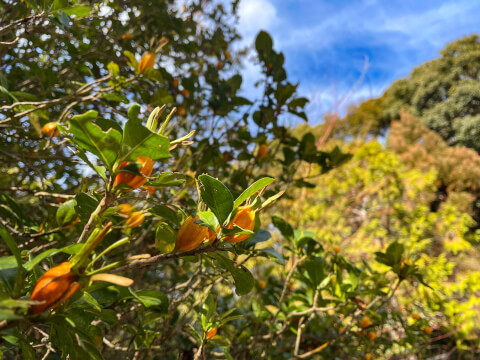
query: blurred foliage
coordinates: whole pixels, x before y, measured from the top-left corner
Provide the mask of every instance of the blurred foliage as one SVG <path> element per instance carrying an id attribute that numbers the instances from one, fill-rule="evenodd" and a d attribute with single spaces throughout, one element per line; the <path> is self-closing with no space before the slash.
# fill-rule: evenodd
<path id="1" fill-rule="evenodd" d="M 459 39 L 450 43 L 440 53 L 440 57 L 422 64 L 415 68 L 408 77 L 398 80 L 391 85 L 381 97 L 368 100 L 357 107 L 350 108 L 347 115 L 343 120 L 345 131 L 350 134 L 357 134 L 370 133 L 376 135 L 383 134 L 389 128 L 391 121 L 399 118 L 402 108 L 420 119 L 426 126 L 439 134 L 448 144 L 465 146 L 480 152 L 480 144 L 478 140 L 480 133 L 480 41 L 477 33 Z"/>
<path id="2" fill-rule="evenodd" d="M 480 297 L 477 286 L 473 285 L 480 275 L 477 245 L 480 239 L 480 232 L 471 233 L 470 228 L 475 222 L 464 209 L 464 203 L 457 204 L 453 195 L 433 212 L 430 205 L 436 194 L 438 177 L 436 171 L 412 168 L 397 155 L 388 150 L 384 150 L 377 141 L 351 143 L 344 150 L 355 154 L 349 163 L 318 178 L 315 189 L 299 190 L 298 198 L 306 200 L 287 204 L 283 210 L 298 227 L 310 231 L 313 237 L 321 239 L 324 247 L 359 264 L 368 263 L 371 271 L 381 271 L 384 267 L 373 262 L 374 252 L 382 250 L 393 243 L 401 244 L 405 251 L 401 261 L 405 269 L 407 263 L 417 267 L 423 281 L 431 287 L 406 284 L 395 295 L 395 306 L 389 308 L 389 312 L 376 314 L 383 321 L 376 328 L 378 341 L 383 344 L 373 352 L 388 359 L 395 354 L 406 358 L 408 354 L 424 358 L 458 345 L 467 359 L 470 352 L 478 350 L 480 330 L 477 308 Z M 421 336 L 423 326 L 431 325 L 439 339 L 433 340 Z M 349 338 L 344 349 L 345 355 L 362 345 L 350 343 L 359 339 Z M 417 321 L 411 318 L 413 313 L 421 314 L 421 319 Z M 406 333 L 402 336 L 396 331 L 402 327 Z M 339 348 L 332 355 L 342 354 Z M 319 175 L 313 170 L 309 176 Z"/>

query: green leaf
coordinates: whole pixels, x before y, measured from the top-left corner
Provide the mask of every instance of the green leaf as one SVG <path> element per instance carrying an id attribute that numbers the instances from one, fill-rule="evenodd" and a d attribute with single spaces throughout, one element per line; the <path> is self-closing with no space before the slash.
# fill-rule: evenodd
<path id="1" fill-rule="evenodd" d="M 242 204 L 245 200 L 253 195 L 262 189 L 269 185 L 275 181 L 275 179 L 267 177 L 266 177 L 256 181 L 240 194 L 235 200 L 233 205 L 233 209 L 235 209 Z"/>
<path id="2" fill-rule="evenodd" d="M 20 207 L 15 200 L 14 200 L 9 196 L 3 193 L 0 193 L 0 215 L 5 219 L 9 218 L 14 220 L 9 224 L 13 226 L 15 223 L 21 226 L 25 220 L 25 216 L 22 211 Z"/>
<path id="3" fill-rule="evenodd" d="M 151 68 L 145 70 L 144 76 L 151 80 L 159 82 L 163 82 L 163 78 L 161 73 L 159 70 Z"/>
<path id="4" fill-rule="evenodd" d="M 392 265 L 399 264 L 400 264 L 402 256 L 404 252 L 404 246 L 396 241 L 389 245 L 386 251 L 386 255 L 388 259 L 391 263 Z"/>
<path id="5" fill-rule="evenodd" d="M 70 360 L 81 360 L 86 359 L 99 360 L 103 359 L 102 355 L 97 348 L 93 339 L 88 332 L 90 318 L 85 316 L 89 313 L 79 309 L 74 318 L 73 315 L 75 309 L 70 309 L 68 318 L 63 314 L 53 317 L 49 319 L 52 325 L 50 333 L 50 338 L 53 346 L 62 351 L 62 355 L 65 359 L 68 353 Z"/>
<path id="6" fill-rule="evenodd" d="M 91 110 L 83 114 L 72 117 L 69 131 L 73 134 L 74 138 L 72 140 L 76 145 L 85 150 L 90 152 L 98 157 L 107 167 L 111 171 L 114 163 L 117 157 L 118 150 L 121 148 L 122 134 L 117 130 L 111 127 L 108 131 L 104 132 L 99 125 L 93 123 L 92 120 L 97 118 L 98 112 Z"/>
<path id="7" fill-rule="evenodd" d="M 57 13 L 56 19 L 58 20 L 59 24 L 63 25 L 65 27 L 70 27 L 70 20 L 68 16 L 63 10 L 59 10 Z"/>
<path id="8" fill-rule="evenodd" d="M 78 18 L 81 18 L 86 16 L 90 13 L 92 9 L 90 6 L 82 5 L 79 5 L 68 8 L 64 8 L 63 10 L 68 16 L 74 15 Z"/>
<path id="9" fill-rule="evenodd" d="M 248 269 L 243 266 L 235 267 L 233 261 L 229 259 L 223 257 L 219 255 L 212 256 L 216 259 L 219 265 L 230 272 L 234 280 L 235 284 L 235 291 L 238 296 L 242 296 L 248 294 L 253 288 L 255 281 L 252 275 Z"/>
<path id="10" fill-rule="evenodd" d="M 168 205 L 160 204 L 162 205 L 157 205 L 149 209 L 149 212 L 156 216 L 162 217 L 164 219 L 170 221 L 178 226 L 180 221 L 178 213 L 173 209 L 172 210 L 173 205 Z"/>
<path id="11" fill-rule="evenodd" d="M 120 72 L 118 64 L 112 61 L 110 61 L 107 66 L 107 68 L 110 74 L 115 77 L 116 76 L 118 76 Z"/>
<path id="12" fill-rule="evenodd" d="M 169 253 L 173 251 L 175 247 L 176 236 L 176 232 L 172 228 L 172 227 L 165 223 L 160 223 L 157 227 L 155 235 L 155 246 L 157 250 L 161 253 Z"/>
<path id="13" fill-rule="evenodd" d="M 200 175 L 199 177 L 201 198 L 209 208 L 210 208 L 217 218 L 220 224 L 223 224 L 233 210 L 233 196 L 226 186 L 218 180 L 208 175 Z"/>
<path id="14" fill-rule="evenodd" d="M 57 211 L 56 215 L 56 219 L 58 226 L 62 227 L 71 223 L 75 220 L 76 220 L 78 216 L 75 208 L 77 204 L 77 202 L 75 199 L 71 199 L 61 204 Z"/>
<path id="15" fill-rule="evenodd" d="M 16 261 L 18 267 L 20 268 L 22 265 L 21 255 L 20 251 L 16 242 L 6 229 L 1 223 L 0 225 L 0 235 L 12 253 Z"/>
<path id="16" fill-rule="evenodd" d="M 323 279 L 318 285 L 318 289 L 320 290 L 325 288 L 330 282 L 332 278 L 331 275 L 329 275 Z"/>
<path id="17" fill-rule="evenodd" d="M 324 266 L 323 261 L 316 259 L 312 258 L 312 259 L 305 262 L 303 266 L 306 269 L 308 278 L 312 283 L 314 289 L 325 279 L 324 268 Z"/>
<path id="18" fill-rule="evenodd" d="M 5 256 L 0 258 L 0 281 L 4 286 L 0 286 L 0 290 L 7 291 L 11 294 L 15 286 L 15 282 L 18 275 L 18 264 L 16 260 L 15 256 Z"/>
<path id="19" fill-rule="evenodd" d="M 316 141 L 315 137 L 312 133 L 308 133 L 303 136 L 299 149 L 299 154 L 301 158 L 302 159 L 308 161 L 313 161 L 315 160 L 317 156 L 317 152 Z"/>
<path id="20" fill-rule="evenodd" d="M 76 253 L 82 248 L 83 244 L 72 244 L 60 249 L 50 249 L 43 252 L 39 254 L 24 264 L 24 268 L 28 271 L 30 271 L 39 263 L 45 259 L 53 256 L 59 253 L 64 253 L 72 255 Z"/>
<path id="21" fill-rule="evenodd" d="M 102 96 L 102 98 L 110 101 L 119 102 L 127 104 L 129 102 L 127 98 L 117 93 L 103 93 Z"/>
<path id="22" fill-rule="evenodd" d="M 216 232 L 217 230 L 218 223 L 216 217 L 213 212 L 209 211 L 204 211 L 202 212 L 198 212 L 197 214 L 199 217 L 201 222 L 205 224 L 212 230 Z"/>
<path id="23" fill-rule="evenodd" d="M 0 308 L 0 319 L 5 320 L 17 320 L 22 318 L 22 317 L 16 314 L 14 310 L 10 309 L 8 309 Z"/>
<path id="24" fill-rule="evenodd" d="M 21 337 L 20 341 L 22 353 L 22 359 L 27 360 L 36 360 L 37 358 L 35 351 L 28 341 L 26 341 L 22 338 Z"/>
<path id="25" fill-rule="evenodd" d="M 135 57 L 135 56 L 132 52 L 128 51 L 124 51 L 124 55 L 129 59 L 128 65 L 129 65 L 134 69 L 136 70 L 138 67 L 138 62 Z"/>
<path id="26" fill-rule="evenodd" d="M 96 124 L 97 125 L 105 132 L 112 128 L 123 134 L 123 130 L 121 126 L 115 121 L 110 119 L 101 118 L 97 118 L 95 122 Z"/>
<path id="27" fill-rule="evenodd" d="M 75 198 L 76 202 L 76 211 L 79 215 L 82 222 L 85 223 L 88 221 L 91 215 L 96 209 L 100 201 L 93 196 L 89 194 L 85 193 L 77 193 Z"/>
<path id="28" fill-rule="evenodd" d="M 285 238 L 292 241 L 294 238 L 294 232 L 292 226 L 289 224 L 283 219 L 277 216 L 272 216 L 272 220 L 273 224 L 281 233 Z"/>
<path id="29" fill-rule="evenodd" d="M 163 313 L 168 313 L 168 300 L 167 296 L 163 293 L 159 291 L 151 290 L 143 290 L 136 292 L 130 289 L 129 288 L 130 293 L 140 302 L 146 307 L 149 308 L 154 307 L 152 308 L 157 308 Z"/>
<path id="30" fill-rule="evenodd" d="M 53 11 L 51 12 L 58 10 L 68 7 L 68 0 L 54 0 L 52 3 L 51 8 L 50 6 L 50 11 Z"/>
<path id="31" fill-rule="evenodd" d="M 160 176 L 152 181 L 149 182 L 145 185 L 149 185 L 157 187 L 166 187 L 177 186 L 182 185 L 185 181 L 185 175 L 175 172 L 164 172 L 160 174 Z"/>
<path id="32" fill-rule="evenodd" d="M 280 105 L 283 105 L 293 94 L 296 90 L 298 85 L 286 84 L 288 85 L 279 88 L 275 94 L 277 101 Z"/>
<path id="33" fill-rule="evenodd" d="M 6 228 L 2 225 L 0 225 L 0 235 L 4 240 L 7 245 L 14 256 L 15 260 L 17 264 L 17 270 L 12 295 L 15 298 L 19 297 L 21 293 L 22 286 L 24 278 L 23 277 L 23 269 L 20 251 L 17 244 L 13 238 L 8 232 Z"/>
<path id="34" fill-rule="evenodd" d="M 167 137 L 155 133 L 141 124 L 141 120 L 137 118 L 139 107 L 138 105 L 133 105 L 129 111 L 129 119 L 125 126 L 124 134 L 121 146 L 121 152 L 119 161 L 131 160 L 135 161 L 138 156 L 145 156 L 149 157 L 153 160 L 159 160 L 169 158 L 171 157 L 169 150 L 170 143 Z"/>
<path id="35" fill-rule="evenodd" d="M 264 31 L 260 31 L 256 38 L 255 43 L 256 50 L 259 52 L 263 51 L 267 52 L 272 50 L 273 45 L 273 41 L 271 37 L 268 33 Z"/>
<path id="36" fill-rule="evenodd" d="M 101 312 L 102 310 L 102 308 L 96 299 L 86 291 L 82 293 L 82 295 L 81 300 L 90 305 L 98 311 Z"/>
<path id="37" fill-rule="evenodd" d="M 271 234 L 267 230 L 261 229 L 257 231 L 254 237 L 250 240 L 246 246 L 247 249 L 253 246 L 258 243 L 267 241 L 268 240 L 271 238 Z"/>
<path id="38" fill-rule="evenodd" d="M 103 179 L 106 184 L 108 181 L 106 175 L 106 168 L 103 166 L 98 166 L 93 164 L 88 158 L 86 154 L 83 149 L 79 148 L 78 147 L 76 155 L 79 157 Z"/>
<path id="39" fill-rule="evenodd" d="M 302 97 L 298 98 L 296 98 L 292 100 L 288 103 L 288 107 L 294 108 L 298 107 L 302 107 L 302 108 L 310 101 L 306 98 Z"/>
<path id="40" fill-rule="evenodd" d="M 283 256 L 273 249 L 269 248 L 264 248 L 259 251 L 262 252 L 263 252 L 268 254 L 274 257 L 279 261 L 277 261 L 280 265 L 284 265 L 284 261 Z"/>

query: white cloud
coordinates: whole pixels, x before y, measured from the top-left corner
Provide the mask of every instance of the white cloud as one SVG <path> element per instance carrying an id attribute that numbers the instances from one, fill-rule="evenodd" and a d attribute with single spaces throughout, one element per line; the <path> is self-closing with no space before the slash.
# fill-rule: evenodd
<path id="1" fill-rule="evenodd" d="M 264 29 L 268 30 L 272 27 L 276 20 L 277 12 L 274 6 L 267 0 L 242 0 L 240 4 L 238 12 L 239 16 L 239 30 L 246 42 L 251 42 L 253 37 L 259 30 Z"/>
<path id="2" fill-rule="evenodd" d="M 242 41 L 236 44 L 234 48 L 240 48 L 249 47 L 252 49 L 249 53 L 249 60 L 243 62 L 243 67 L 241 72 L 243 77 L 242 94 L 250 98 L 256 98 L 261 96 L 261 89 L 255 87 L 254 84 L 260 77 L 261 67 L 253 62 L 256 54 L 253 50 L 254 39 L 260 30 L 266 30 L 270 32 L 278 20 L 276 8 L 267 0 L 241 0 L 238 11 L 239 19 L 238 30 L 242 37 Z"/>

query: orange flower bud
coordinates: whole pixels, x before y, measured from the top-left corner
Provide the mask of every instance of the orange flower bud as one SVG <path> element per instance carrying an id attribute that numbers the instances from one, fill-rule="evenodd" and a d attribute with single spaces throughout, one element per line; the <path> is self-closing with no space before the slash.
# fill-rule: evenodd
<path id="1" fill-rule="evenodd" d="M 258 280 L 258 285 L 261 290 L 262 288 L 262 290 L 266 288 L 267 282 L 264 280 L 260 280 L 259 282 Z"/>
<path id="2" fill-rule="evenodd" d="M 226 60 L 229 60 L 231 57 L 231 53 L 227 50 L 226 49 L 223 53 Z"/>
<path id="3" fill-rule="evenodd" d="M 180 92 L 182 96 L 187 97 L 191 94 L 190 93 L 187 89 L 182 89 L 184 90 L 180 90 L 182 91 Z"/>
<path id="4" fill-rule="evenodd" d="M 179 82 L 176 78 L 172 83 L 173 87 L 177 88 L 179 84 Z"/>
<path id="5" fill-rule="evenodd" d="M 359 326 L 363 329 L 367 327 L 371 324 L 371 321 L 369 317 L 367 316 L 365 316 L 360 319 Z"/>
<path id="6" fill-rule="evenodd" d="M 365 360 L 371 360 L 372 359 L 372 355 L 370 353 L 366 353 L 368 354 L 365 354 Z"/>
<path id="7" fill-rule="evenodd" d="M 140 212 L 136 211 L 138 212 L 133 212 L 129 217 L 126 222 L 126 226 L 132 228 L 138 227 L 139 226 L 144 222 L 145 218 L 145 217 L 142 212 Z"/>
<path id="8" fill-rule="evenodd" d="M 418 321 L 419 319 L 420 321 L 421 315 L 419 313 L 415 312 L 414 311 L 411 315 L 413 319 Z"/>
<path id="9" fill-rule="evenodd" d="M 227 229 L 233 229 L 234 224 L 242 228 L 243 229 L 253 231 L 255 224 L 255 211 L 251 207 L 247 206 L 240 206 L 237 211 L 234 217 L 228 225 L 227 224 Z M 235 243 L 240 242 L 248 238 L 251 234 L 239 234 L 237 235 L 225 236 L 225 241 L 231 243 Z"/>
<path id="10" fill-rule="evenodd" d="M 181 108 L 177 108 L 177 113 L 180 117 L 181 116 L 185 115 L 186 111 L 184 108 L 180 107 Z"/>
<path id="11" fill-rule="evenodd" d="M 209 243 L 213 243 L 215 241 L 217 234 L 213 230 L 209 229 L 208 228 L 207 234 L 207 238 L 209 242 Z"/>
<path id="12" fill-rule="evenodd" d="M 131 35 L 130 33 L 124 33 L 126 34 L 122 34 L 121 39 L 124 40 L 130 40 L 132 36 Z"/>
<path id="13" fill-rule="evenodd" d="M 127 203 L 123 204 L 118 205 L 118 213 L 122 215 L 128 215 L 132 212 L 133 208 L 134 207 L 130 204 Z"/>
<path id="14" fill-rule="evenodd" d="M 333 249 L 333 251 L 337 254 L 339 254 L 341 250 L 342 249 L 338 246 L 334 246 Z"/>
<path id="15" fill-rule="evenodd" d="M 55 122 L 49 122 L 42 127 L 41 133 L 46 135 L 48 137 L 56 137 L 60 135 L 60 133 L 58 129 L 57 128 L 57 123 Z"/>
<path id="16" fill-rule="evenodd" d="M 30 306 L 30 312 L 34 314 L 38 314 L 43 312 L 48 309 L 52 309 L 64 302 L 76 292 L 80 288 L 80 284 L 76 282 L 76 276 L 71 271 L 73 264 L 68 262 L 65 262 L 52 268 L 42 275 L 37 281 L 31 295 L 30 300 L 39 301 L 43 301 L 43 304 L 33 305 Z"/>
<path id="17" fill-rule="evenodd" d="M 221 61 L 220 60 L 217 64 L 217 68 L 218 70 L 222 70 L 224 66 L 223 62 Z"/>
<path id="18" fill-rule="evenodd" d="M 268 153 L 269 150 L 268 145 L 264 144 L 263 144 L 259 147 L 257 156 L 258 160 L 260 160 L 264 158 Z"/>
<path id="19" fill-rule="evenodd" d="M 376 333 L 372 331 L 370 331 L 367 335 L 367 336 L 369 340 L 369 341 L 373 342 L 374 341 L 376 337 Z"/>
<path id="20" fill-rule="evenodd" d="M 139 74 L 143 74 L 147 69 L 152 68 L 153 68 L 155 61 L 155 54 L 150 52 L 146 52 L 142 57 L 139 63 L 138 68 L 138 72 Z"/>
<path id="21" fill-rule="evenodd" d="M 217 328 L 215 326 L 214 328 L 209 331 L 208 330 L 207 336 L 207 340 L 209 340 L 215 336 L 217 332 Z"/>
<path id="22" fill-rule="evenodd" d="M 128 191 L 139 188 L 144 185 L 147 180 L 148 179 L 144 178 L 150 176 L 153 170 L 154 162 L 151 158 L 143 156 L 137 156 L 137 162 L 141 164 L 139 172 L 145 176 L 145 177 L 137 175 L 125 171 L 119 173 L 116 177 L 114 183 L 114 187 L 120 184 L 124 184 L 129 186 L 133 189 L 126 190 Z M 123 161 L 120 167 L 120 170 L 130 163 L 130 161 Z"/>
<path id="23" fill-rule="evenodd" d="M 432 328 L 430 326 L 426 326 L 423 328 L 424 332 L 428 335 L 431 335 L 432 333 Z"/>
<path id="24" fill-rule="evenodd" d="M 182 252 L 192 250 L 196 248 L 201 245 L 208 235 L 208 228 L 197 224 L 194 222 L 200 219 L 198 215 L 193 218 L 190 216 L 185 220 L 177 234 L 176 239 L 175 246 L 177 251 Z"/>

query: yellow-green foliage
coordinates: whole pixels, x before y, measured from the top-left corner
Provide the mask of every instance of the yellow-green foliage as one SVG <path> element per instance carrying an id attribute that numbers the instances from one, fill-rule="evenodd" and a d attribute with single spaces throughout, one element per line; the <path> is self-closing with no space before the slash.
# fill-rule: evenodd
<path id="1" fill-rule="evenodd" d="M 430 284 L 433 290 L 418 284 L 404 286 L 398 294 L 398 301 L 406 309 L 422 311 L 432 327 L 444 327 L 455 332 L 460 339 L 471 339 L 480 334 L 480 319 L 478 314 L 480 267 L 478 261 L 478 252 L 472 247 L 471 240 L 478 240 L 478 236 L 473 235 L 468 231 L 475 221 L 453 201 L 444 202 L 436 212 L 431 211 L 430 204 L 435 197 L 436 174 L 433 170 L 428 172 L 408 168 L 395 153 L 383 149 L 380 143 L 372 141 L 367 143 L 352 145 L 347 150 L 355 155 L 349 163 L 319 178 L 316 188 L 303 194 L 308 201 L 303 202 L 302 225 L 307 229 L 313 231 L 326 247 L 341 246 L 342 254 L 359 261 L 364 259 L 374 264 L 372 268 L 381 269 L 381 265 L 375 265 L 373 261 L 375 251 L 382 251 L 395 240 L 405 246 L 407 257 L 419 267 L 426 283 Z M 297 212 L 291 214 L 295 219 Z"/>

